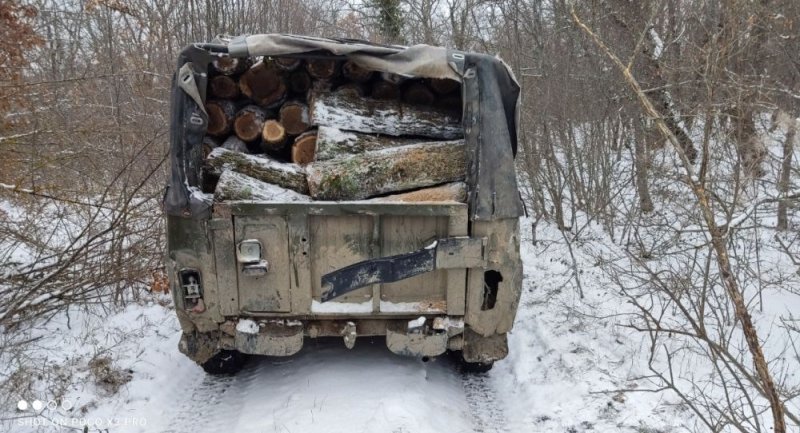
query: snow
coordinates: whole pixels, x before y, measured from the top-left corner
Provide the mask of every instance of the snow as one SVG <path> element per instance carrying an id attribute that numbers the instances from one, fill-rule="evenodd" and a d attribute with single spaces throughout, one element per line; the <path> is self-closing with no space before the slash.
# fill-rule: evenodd
<path id="1" fill-rule="evenodd" d="M 237 324 L 236 329 L 239 332 L 249 334 L 259 334 L 259 325 L 255 321 L 248 319 L 240 319 Z"/>
<path id="2" fill-rule="evenodd" d="M 407 325 L 408 330 L 410 330 L 422 327 L 425 324 L 426 320 L 425 316 L 421 316 L 416 319 L 410 320 Z"/>
<path id="3" fill-rule="evenodd" d="M 216 194 L 218 200 L 223 200 L 219 195 L 221 191 L 230 191 L 233 189 L 229 184 L 237 185 L 242 187 L 241 191 L 230 192 L 233 194 L 239 194 L 248 197 L 247 201 L 289 202 L 308 202 L 312 201 L 311 197 L 276 185 L 260 181 L 251 177 L 232 170 L 224 170 L 219 180 Z"/>
<path id="4" fill-rule="evenodd" d="M 380 311 L 387 313 L 439 313 L 444 312 L 443 306 L 445 305 L 444 302 L 439 303 L 433 302 L 397 302 L 380 300 Z"/>
<path id="5" fill-rule="evenodd" d="M 328 301 L 330 302 L 320 302 L 316 300 L 313 300 L 311 309 L 312 313 L 317 313 L 321 314 L 328 313 L 338 314 L 355 313 L 368 313 L 372 312 L 372 299 L 360 303 Z"/>

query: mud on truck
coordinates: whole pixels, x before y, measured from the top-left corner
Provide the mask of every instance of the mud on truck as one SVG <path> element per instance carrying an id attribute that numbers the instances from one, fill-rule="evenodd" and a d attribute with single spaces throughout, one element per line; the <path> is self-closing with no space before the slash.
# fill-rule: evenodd
<path id="1" fill-rule="evenodd" d="M 422 45 L 408 47 L 280 34 L 264 34 L 212 40 L 187 46 L 179 55 L 171 95 L 170 175 L 163 203 L 167 219 L 167 266 L 174 303 L 182 331 L 179 350 L 212 374 L 237 372 L 246 355 L 289 356 L 299 352 L 307 338 L 338 337 L 350 349 L 360 337 L 385 339 L 387 349 L 397 354 L 425 358 L 452 353 L 471 371 L 486 370 L 508 354 L 507 335 L 513 325 L 521 289 L 522 268 L 519 253 L 519 218 L 524 212 L 514 171 L 519 86 L 509 68 L 497 57 Z"/>

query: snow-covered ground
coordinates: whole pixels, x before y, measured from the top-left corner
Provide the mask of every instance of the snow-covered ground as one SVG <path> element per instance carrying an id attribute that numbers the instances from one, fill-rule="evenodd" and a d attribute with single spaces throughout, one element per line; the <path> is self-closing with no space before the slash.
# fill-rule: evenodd
<path id="1" fill-rule="evenodd" d="M 60 371 L 61 375 L 44 378 L 36 389 L 20 389 L 8 402 L 41 400 L 45 407 L 39 411 L 3 408 L 4 432 L 60 431 L 56 425 L 100 427 L 113 432 L 364 432 L 489 432 L 678 431 L 689 415 L 668 406 L 669 396 L 652 393 L 619 393 L 620 389 L 635 388 L 645 354 L 640 351 L 641 336 L 614 325 L 624 300 L 612 289 L 605 287 L 603 274 L 579 250 L 585 299 L 580 300 L 572 283 L 571 263 L 566 258 L 566 248 L 557 244 L 562 235 L 552 227 L 540 225 L 535 247 L 527 234 L 522 246 L 525 266 L 525 289 L 510 344 L 510 355 L 485 376 L 462 377 L 447 356 L 426 363 L 390 354 L 381 341 L 359 340 L 351 352 L 338 340 L 310 341 L 300 354 L 287 359 L 262 358 L 251 361 L 243 372 L 232 378 L 206 377 L 202 370 L 177 351 L 179 328 L 166 298 L 156 297 L 144 305 L 134 304 L 108 318 L 76 312 L 69 318 L 62 315 L 30 333 L 38 348 L 28 361 L 6 364 L 6 369 L 24 368 Z M 98 358 L 108 359 L 108 369 L 98 373 L 88 366 Z"/>

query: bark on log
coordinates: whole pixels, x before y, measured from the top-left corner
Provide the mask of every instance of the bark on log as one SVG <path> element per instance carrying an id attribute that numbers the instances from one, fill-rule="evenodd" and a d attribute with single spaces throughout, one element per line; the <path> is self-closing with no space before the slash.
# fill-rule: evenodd
<path id="1" fill-rule="evenodd" d="M 209 83 L 209 90 L 212 97 L 224 99 L 234 99 L 238 97 L 240 93 L 238 84 L 232 77 L 224 75 L 218 75 L 211 79 Z"/>
<path id="2" fill-rule="evenodd" d="M 257 140 L 261 135 L 263 126 L 267 116 L 267 112 L 263 108 L 253 105 L 247 105 L 238 112 L 234 121 L 234 131 L 237 137 L 246 142 L 251 142 Z"/>
<path id="3" fill-rule="evenodd" d="M 392 100 L 400 98 L 400 87 L 396 84 L 385 81 L 376 81 L 372 87 L 371 96 L 376 99 L 387 100 Z"/>
<path id="4" fill-rule="evenodd" d="M 286 95 L 287 88 L 285 84 L 278 68 L 271 64 L 260 61 L 243 74 L 239 82 L 240 89 L 243 94 L 254 101 L 258 104 L 268 108 L 274 107 L 280 105 L 283 101 Z"/>
<path id="5" fill-rule="evenodd" d="M 217 56 L 212 61 L 212 68 L 222 75 L 237 75 L 243 72 L 249 68 L 251 63 L 249 58 L 244 57 L 244 58 L 225 56 Z"/>
<path id="6" fill-rule="evenodd" d="M 207 135 L 203 138 L 202 145 L 203 157 L 204 159 L 210 154 L 212 150 L 220 146 L 220 142 L 213 137 Z"/>
<path id="7" fill-rule="evenodd" d="M 387 136 L 380 136 L 343 131 L 333 127 L 320 126 L 317 131 L 315 159 L 319 161 L 331 159 L 352 154 L 357 154 L 377 150 L 414 144 L 419 144 L 423 140 L 412 138 L 407 138 Z"/>
<path id="8" fill-rule="evenodd" d="M 277 67 L 282 70 L 287 71 L 294 71 L 298 69 L 302 64 L 302 59 L 294 58 L 288 58 L 285 57 L 281 58 L 275 58 L 274 61 Z"/>
<path id="9" fill-rule="evenodd" d="M 285 129 L 287 134 L 294 135 L 298 135 L 306 131 L 310 128 L 310 119 L 308 111 L 308 106 L 304 103 L 296 101 L 291 101 L 284 104 L 281 108 L 279 114 L 280 122 Z"/>
<path id="10" fill-rule="evenodd" d="M 455 91 L 460 87 L 460 83 L 454 80 L 444 78 L 446 79 L 430 79 L 430 88 L 436 93 L 441 95 L 445 95 Z"/>
<path id="11" fill-rule="evenodd" d="M 209 117 L 207 129 L 207 134 L 214 136 L 224 136 L 229 134 L 233 125 L 233 120 L 236 114 L 236 106 L 232 101 L 226 100 L 213 100 L 206 102 L 205 107 Z"/>
<path id="12" fill-rule="evenodd" d="M 275 202 L 307 202 L 312 200 L 309 196 L 295 191 L 261 181 L 252 177 L 230 170 L 224 170 L 221 175 L 215 188 L 214 195 L 215 201 L 242 200 L 268 201 Z"/>
<path id="13" fill-rule="evenodd" d="M 212 151 L 206 161 L 207 167 L 213 172 L 219 174 L 225 169 L 229 169 L 267 183 L 276 185 L 304 194 L 308 194 L 308 187 L 304 170 L 295 164 L 283 163 L 266 156 L 258 155 L 250 155 L 221 148 L 217 148 Z"/>
<path id="14" fill-rule="evenodd" d="M 250 153 L 246 143 L 240 139 L 235 135 L 231 135 L 223 142 L 221 147 L 228 150 L 244 153 Z"/>
<path id="15" fill-rule="evenodd" d="M 311 77 L 321 80 L 329 80 L 338 74 L 338 61 L 334 59 L 315 59 L 311 60 L 308 60 L 306 64 L 306 68 Z"/>
<path id="16" fill-rule="evenodd" d="M 451 113 L 438 108 L 417 106 L 394 101 L 360 98 L 347 93 L 337 93 L 313 92 L 310 99 L 312 124 L 323 126 L 331 126 L 359 132 L 384 134 L 396 136 L 408 135 L 447 139 L 459 138 L 463 136 L 463 129 L 459 119 Z"/>
<path id="17" fill-rule="evenodd" d="M 465 182 L 455 182 L 442 185 L 417 190 L 404 193 L 396 194 L 370 199 L 371 202 L 403 202 L 407 203 L 420 202 L 457 202 L 462 203 L 466 202 L 466 196 L 467 188 Z"/>
<path id="18" fill-rule="evenodd" d="M 364 83 L 370 80 L 373 75 L 373 71 L 368 70 L 358 65 L 352 61 L 348 61 L 343 64 L 342 69 L 342 73 L 345 78 L 351 81 L 359 83 Z"/>
<path id="19" fill-rule="evenodd" d="M 464 180 L 466 168 L 465 145 L 462 140 L 420 144 L 368 152 L 330 160 L 314 162 L 307 167 L 308 186 L 312 197 L 323 200 L 357 200 L 383 194 L 414 189 L 450 182 Z"/>
<path id="20" fill-rule="evenodd" d="M 315 159 L 317 132 L 315 131 L 311 131 L 298 136 L 295 140 L 292 146 L 291 155 L 292 162 L 303 165 L 313 162 Z"/>
<path id="21" fill-rule="evenodd" d="M 287 138 L 284 126 L 278 120 L 267 120 L 263 125 L 262 131 L 263 145 L 265 151 L 276 151 L 282 149 L 284 146 Z"/>
<path id="22" fill-rule="evenodd" d="M 309 74 L 305 70 L 299 69 L 290 74 L 288 78 L 288 82 L 290 90 L 295 93 L 304 95 L 311 89 L 312 85 L 312 80 Z"/>
<path id="23" fill-rule="evenodd" d="M 429 105 L 433 104 L 435 97 L 433 93 L 424 83 L 415 80 L 406 85 L 403 94 L 403 100 L 407 103 L 421 105 Z"/>

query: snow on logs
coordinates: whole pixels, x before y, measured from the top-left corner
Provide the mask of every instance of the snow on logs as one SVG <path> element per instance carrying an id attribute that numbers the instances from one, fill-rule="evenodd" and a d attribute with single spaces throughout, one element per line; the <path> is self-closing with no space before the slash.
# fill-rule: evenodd
<path id="1" fill-rule="evenodd" d="M 209 69 L 206 109 L 208 116 L 207 135 L 203 142 L 204 170 L 208 175 L 207 192 L 214 192 L 215 200 L 299 201 L 320 200 L 369 200 L 379 202 L 464 202 L 466 198 L 464 135 L 460 117 L 461 106 L 460 85 L 457 81 L 442 79 L 422 79 L 369 70 L 352 61 L 335 58 L 302 59 L 285 57 L 256 59 L 221 56 L 214 59 Z"/>
<path id="2" fill-rule="evenodd" d="M 207 165 L 211 171 L 221 175 L 224 170 L 228 169 L 245 175 L 263 182 L 275 185 L 304 194 L 308 193 L 308 187 L 304 170 L 296 164 L 284 163 L 267 156 L 251 155 L 222 148 L 216 148 L 211 152 L 206 160 Z"/>
<path id="3" fill-rule="evenodd" d="M 382 100 L 358 97 L 354 92 L 312 92 L 310 99 L 310 110 L 312 123 L 321 126 L 328 126 L 365 133 L 382 134 L 397 136 L 408 135 L 444 139 L 454 139 L 463 137 L 463 130 L 459 117 L 448 111 L 427 106 L 411 104 L 395 100 Z"/>

